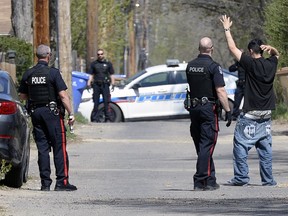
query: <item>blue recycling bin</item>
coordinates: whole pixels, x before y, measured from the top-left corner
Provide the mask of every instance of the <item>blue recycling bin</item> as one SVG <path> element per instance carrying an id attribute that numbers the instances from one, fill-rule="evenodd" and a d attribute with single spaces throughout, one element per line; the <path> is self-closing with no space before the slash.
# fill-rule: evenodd
<path id="1" fill-rule="evenodd" d="M 87 85 L 87 82 L 89 78 L 89 74 L 83 72 L 73 71 L 72 72 L 72 87 L 73 93 L 73 104 L 74 112 L 77 113 L 78 111 L 79 106 L 81 102 L 82 94 Z"/>

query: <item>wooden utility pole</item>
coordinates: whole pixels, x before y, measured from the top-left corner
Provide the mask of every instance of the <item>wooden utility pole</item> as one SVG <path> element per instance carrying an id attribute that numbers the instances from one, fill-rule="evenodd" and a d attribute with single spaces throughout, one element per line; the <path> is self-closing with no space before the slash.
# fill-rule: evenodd
<path id="1" fill-rule="evenodd" d="M 136 41 L 135 31 L 134 20 L 134 13 L 135 15 L 134 9 L 136 8 L 133 8 L 130 13 L 129 16 L 128 24 L 129 34 L 129 63 L 128 67 L 127 76 L 130 77 L 136 73 L 136 51 L 135 53 Z"/>
<path id="2" fill-rule="evenodd" d="M 97 15 L 98 7 L 98 0 L 87 0 L 87 51 L 86 66 L 86 70 L 88 70 L 90 66 L 90 63 L 97 58 L 97 53 L 98 45 L 97 41 L 98 37 L 98 19 Z"/>
<path id="3" fill-rule="evenodd" d="M 72 67 L 72 57 L 71 36 L 71 29 L 70 8 L 70 0 L 58 0 L 58 39 L 59 61 L 59 69 L 61 70 L 63 79 L 68 87 L 68 92 L 71 98 L 72 98 L 72 87 L 71 83 Z"/>
<path id="4" fill-rule="evenodd" d="M 49 23 L 49 0 L 34 0 L 33 9 L 34 7 L 34 16 L 33 21 L 34 19 L 33 25 L 34 23 L 33 30 L 34 28 L 33 35 L 33 43 L 34 57 L 34 61 L 36 64 L 37 60 L 36 55 L 35 55 L 37 47 L 41 44 L 50 45 Z"/>

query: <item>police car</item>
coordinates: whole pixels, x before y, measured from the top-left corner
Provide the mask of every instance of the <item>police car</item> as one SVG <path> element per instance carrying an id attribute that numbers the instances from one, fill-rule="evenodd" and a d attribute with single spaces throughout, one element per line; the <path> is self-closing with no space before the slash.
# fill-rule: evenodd
<path id="1" fill-rule="evenodd" d="M 172 60 L 167 60 L 165 65 L 160 65 L 147 68 L 131 77 L 121 83 L 111 91 L 111 98 L 110 107 L 112 122 L 120 122 L 142 120 L 155 120 L 171 118 L 187 118 L 188 114 L 183 105 L 186 95 L 186 90 L 188 87 L 185 70 L 188 63 L 179 63 L 179 61 L 171 59 Z M 82 101 L 79 106 L 78 112 L 80 112 L 83 116 L 89 120 L 94 104 L 92 98 L 92 89 L 90 90 L 84 90 L 82 97 Z M 236 89 L 236 85 L 235 81 L 238 79 L 236 75 L 223 69 L 223 73 L 226 86 L 225 87 L 229 98 L 230 108 L 233 108 L 234 93 Z M 104 121 L 104 107 L 103 100 L 100 98 L 99 113 L 102 119 L 99 121 Z"/>

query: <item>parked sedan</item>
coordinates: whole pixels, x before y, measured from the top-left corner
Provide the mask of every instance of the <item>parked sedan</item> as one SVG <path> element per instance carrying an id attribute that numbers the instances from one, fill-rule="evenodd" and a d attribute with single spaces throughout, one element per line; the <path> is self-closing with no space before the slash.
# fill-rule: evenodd
<path id="1" fill-rule="evenodd" d="M 4 71 L 0 71 L 0 161 L 5 160 L 7 164 L 11 163 L 12 167 L 11 170 L 5 175 L 4 183 L 8 186 L 14 187 L 18 188 L 22 186 L 23 182 L 26 182 L 28 178 L 28 173 L 30 154 L 30 130 L 28 120 L 28 115 L 26 110 L 22 103 L 19 100 L 17 92 L 16 87 L 12 79 L 8 73 Z"/>
<path id="2" fill-rule="evenodd" d="M 160 65 L 147 68 L 134 76 L 126 80 L 111 92 L 111 100 L 110 107 L 112 119 L 113 122 L 129 121 L 140 120 L 176 118 L 183 118 L 188 117 L 188 112 L 184 109 L 183 102 L 186 96 L 186 88 L 188 88 L 185 69 L 186 69 L 187 63 L 180 63 L 176 60 L 168 60 L 165 65 Z M 84 90 L 82 97 L 82 102 L 79 107 L 78 111 L 89 120 L 93 106 L 92 94 L 93 90 Z M 236 75 L 231 74 L 225 70 L 223 70 L 226 91 L 228 95 L 231 109 L 233 108 L 234 94 L 236 87 L 235 81 L 238 79 Z M 102 120 L 104 120 L 104 105 L 102 99 L 100 99 L 99 112 Z"/>

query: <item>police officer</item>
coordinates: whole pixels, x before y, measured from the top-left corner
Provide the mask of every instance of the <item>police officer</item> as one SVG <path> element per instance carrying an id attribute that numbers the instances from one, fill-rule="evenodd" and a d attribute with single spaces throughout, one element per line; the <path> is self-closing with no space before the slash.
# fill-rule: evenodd
<path id="1" fill-rule="evenodd" d="M 205 37 L 199 41 L 199 49 L 200 53 L 197 58 L 189 62 L 186 69 L 186 73 L 190 91 L 189 94 L 191 102 L 191 106 L 189 110 L 191 122 L 190 128 L 190 132 L 193 139 L 197 154 L 198 155 L 196 167 L 196 172 L 194 175 L 194 190 L 215 190 L 220 187 L 216 182 L 214 162 L 213 161 L 213 153 L 217 140 L 219 128 L 218 122 L 217 101 L 218 99 L 226 112 L 226 114 L 228 121 L 226 125 L 228 127 L 231 123 L 231 113 L 226 92 L 224 87 L 225 85 L 221 68 L 219 64 L 213 61 L 211 57 L 213 50 L 212 39 Z"/>
<path id="2" fill-rule="evenodd" d="M 244 96 L 245 84 L 245 71 L 238 61 L 237 61 L 229 67 L 229 71 L 232 72 L 238 71 L 238 80 L 236 81 L 236 85 L 237 87 L 235 93 L 234 101 L 234 105 L 232 114 L 232 118 L 233 120 L 237 120 L 238 115 L 239 117 L 240 112 L 239 108 L 242 100 Z M 242 52 L 244 51 L 242 50 L 241 50 Z"/>
<path id="3" fill-rule="evenodd" d="M 92 81 L 93 83 L 93 98 L 94 106 L 93 110 L 91 114 L 91 122 L 100 122 L 100 117 L 98 113 L 98 110 L 100 94 L 102 94 L 103 98 L 104 106 L 105 122 L 110 121 L 111 121 L 109 110 L 110 93 L 110 89 L 109 88 L 112 83 L 112 89 L 114 85 L 114 76 L 113 78 L 114 71 L 112 63 L 105 59 L 104 53 L 104 49 L 98 49 L 97 54 L 97 60 L 91 63 L 90 69 L 89 74 L 90 72 L 90 76 L 87 85 L 89 89 L 91 86 Z"/>
<path id="4" fill-rule="evenodd" d="M 20 95 L 20 99 L 27 100 L 32 120 L 34 137 L 38 151 L 38 163 L 41 181 L 41 191 L 49 191 L 52 181 L 50 177 L 51 172 L 50 165 L 50 159 L 49 152 L 53 149 L 54 163 L 57 177 L 54 191 L 70 191 L 77 190 L 76 186 L 69 183 L 68 171 L 69 167 L 68 155 L 66 149 L 66 131 L 64 123 L 65 108 L 69 114 L 68 123 L 69 125 L 73 125 L 75 120 L 73 115 L 69 97 L 66 91 L 67 87 L 58 69 L 47 66 L 51 56 L 51 50 L 49 46 L 43 45 L 39 45 L 37 48 L 36 55 L 38 59 L 38 63 L 33 67 L 25 72 L 22 78 L 19 89 Z"/>

